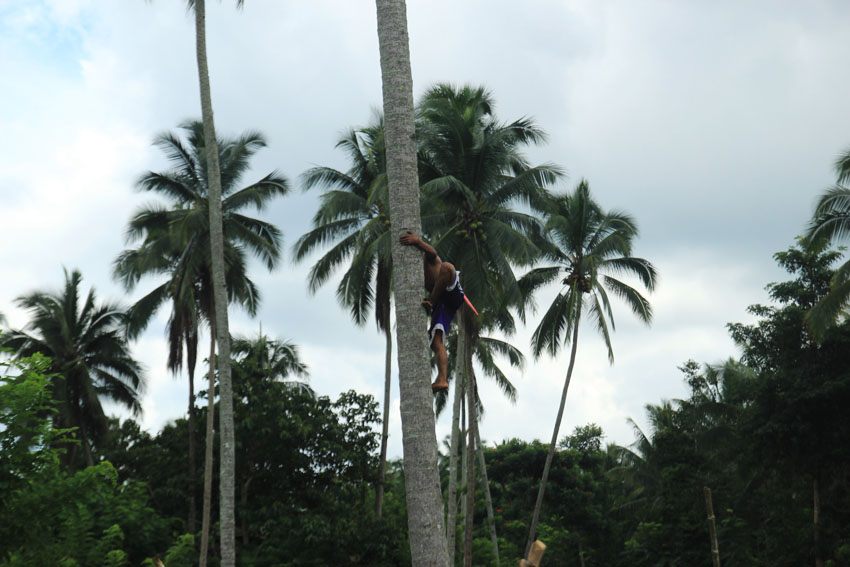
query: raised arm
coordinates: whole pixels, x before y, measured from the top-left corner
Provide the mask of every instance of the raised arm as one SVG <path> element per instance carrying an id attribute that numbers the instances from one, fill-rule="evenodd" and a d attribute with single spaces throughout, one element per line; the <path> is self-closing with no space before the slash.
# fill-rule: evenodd
<path id="1" fill-rule="evenodd" d="M 406 231 L 408 232 L 400 237 L 399 241 L 402 245 L 409 246 L 414 246 L 423 251 L 425 255 L 425 260 L 429 263 L 435 263 L 439 258 L 435 249 L 418 237 L 411 231 Z"/>

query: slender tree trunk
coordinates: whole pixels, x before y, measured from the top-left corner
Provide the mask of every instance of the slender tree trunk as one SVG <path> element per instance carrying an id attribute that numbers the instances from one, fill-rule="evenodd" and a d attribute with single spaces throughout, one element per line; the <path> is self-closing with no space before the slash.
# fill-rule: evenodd
<path id="1" fill-rule="evenodd" d="M 215 392 L 215 323 L 210 321 L 210 348 L 208 378 L 208 407 L 206 425 L 204 482 L 203 495 L 202 528 L 199 567 L 207 567 L 207 559 L 209 547 L 211 510 L 214 439 L 214 426 L 215 408 L 214 404 Z"/>
<path id="2" fill-rule="evenodd" d="M 385 357 L 385 380 L 384 393 L 383 416 L 380 457 L 376 494 L 375 508 L 376 518 L 380 519 L 382 516 L 382 506 L 384 494 L 384 488 L 386 465 L 386 461 L 388 438 L 388 428 L 391 388 L 392 354 L 392 334 L 390 326 L 388 324 L 385 330 L 386 341 Z"/>
<path id="3" fill-rule="evenodd" d="M 475 376 L 470 370 L 471 337 L 467 337 L 466 349 L 463 354 L 466 366 L 466 380 L 468 433 L 467 452 L 466 509 L 464 535 L 464 567 L 472 567 L 472 552 L 474 509 L 475 483 L 475 470 L 474 457 L 478 415 L 475 390 Z"/>
<path id="4" fill-rule="evenodd" d="M 454 395 L 452 411 L 452 420 L 450 444 L 449 477 L 447 505 L 447 537 L 448 543 L 449 565 L 454 566 L 456 543 L 458 476 L 458 453 L 461 406 L 465 381 L 464 360 L 463 355 L 466 339 L 464 331 L 464 318 L 462 314 L 458 319 L 458 337 L 456 349 L 456 365 L 454 383 Z"/>
<path id="5" fill-rule="evenodd" d="M 460 486 L 459 491 L 461 495 L 460 499 L 461 507 L 461 515 L 464 519 L 467 514 L 466 488 L 467 484 L 468 457 L 467 446 L 468 430 L 466 390 L 466 381 L 462 393 L 461 408 L 460 441 L 459 455 L 461 459 L 460 474 Z"/>
<path id="6" fill-rule="evenodd" d="M 500 567 L 500 557 L 496 527 L 492 500 L 484 455 L 480 437 L 480 430 L 476 427 L 476 436 L 475 440 L 479 463 L 479 469 L 481 473 L 484 490 L 490 536 L 495 559 L 496 567 Z"/>
<path id="7" fill-rule="evenodd" d="M 195 0 L 196 34 L 196 46 L 204 136 L 207 165 L 212 274 L 217 339 L 219 356 L 220 412 L 220 499 L 221 551 L 222 567 L 235 567 L 235 450 L 230 362 L 230 343 L 223 247 L 223 223 L 221 207 L 221 183 L 219 161 L 212 106 L 209 76 L 206 53 L 205 24 L 205 0 Z"/>
<path id="8" fill-rule="evenodd" d="M 196 483 L 195 479 L 196 475 L 196 447 L 195 426 L 196 418 L 194 408 L 195 399 L 194 384 L 194 370 L 191 366 L 188 373 L 189 381 L 188 433 L 189 456 L 188 469 L 189 482 L 188 480 L 189 508 L 187 527 L 188 532 L 194 534 L 196 530 Z"/>
<path id="9" fill-rule="evenodd" d="M 578 539 L 579 557 L 580 563 L 580 567 L 585 567 L 584 551 L 583 551 L 581 535 L 577 533 Z"/>
<path id="10" fill-rule="evenodd" d="M 815 561 L 816 567 L 824 567 L 824 560 L 821 548 L 820 535 L 820 512 L 821 508 L 820 501 L 820 494 L 817 471 L 813 479 L 813 533 L 815 552 Z"/>
<path id="11" fill-rule="evenodd" d="M 393 275 L 396 310 L 399 377 L 405 479 L 408 514 L 408 529 L 413 567 L 446 567 L 447 552 L 437 455 L 437 447 L 426 337 L 420 303 L 424 286 L 421 255 L 414 248 L 401 246 L 397 239 L 408 230 L 420 234 L 418 173 L 414 128 L 413 100 L 405 1 L 401 0 L 376 0 L 378 33 L 381 64 L 391 224 L 394 235 L 392 247 Z"/>
<path id="12" fill-rule="evenodd" d="M 704 487 L 704 497 L 707 515 L 707 521 L 709 526 L 709 530 L 713 567 L 720 567 L 720 560 L 718 540 L 717 536 L 715 518 L 712 500 L 711 491 L 709 487 Z"/>
<path id="13" fill-rule="evenodd" d="M 249 476 L 242 486 L 240 503 L 242 508 L 241 517 L 242 544 L 247 548 L 250 546 L 250 541 L 246 515 L 245 512 L 248 508 L 248 489 L 253 477 Z"/>
<path id="14" fill-rule="evenodd" d="M 574 326 L 571 349 L 570 363 L 569 364 L 558 412 L 549 449 L 545 463 L 531 524 L 525 552 L 525 557 L 527 557 L 534 542 L 546 485 L 557 442 L 558 435 L 563 415 L 565 404 L 577 353 L 577 344 L 579 327 L 581 316 L 581 310 L 579 309 Z"/>
<path id="15" fill-rule="evenodd" d="M 94 460 L 93 455 L 89 441 L 87 429 L 84 422 L 81 417 L 79 421 L 80 425 L 80 436 L 82 444 L 84 450 L 84 454 L 86 461 L 86 466 L 90 467 L 94 466 Z"/>

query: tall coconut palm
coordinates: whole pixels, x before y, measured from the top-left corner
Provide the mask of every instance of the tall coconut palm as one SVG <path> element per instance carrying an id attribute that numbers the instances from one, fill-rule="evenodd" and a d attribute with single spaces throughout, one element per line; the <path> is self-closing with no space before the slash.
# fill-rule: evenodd
<path id="1" fill-rule="evenodd" d="M 401 245 L 398 238 L 409 230 L 421 234 L 412 86 L 405 0 L 376 0 L 377 22 L 382 78 L 383 108 L 385 119 L 390 215 L 392 234 L 393 283 L 396 309 L 398 356 L 405 482 L 408 513 L 408 530 L 413 567 L 447 565 L 446 541 L 442 513 L 435 427 L 425 335 L 422 331 L 421 298 L 424 281 L 420 253 Z"/>
<path id="2" fill-rule="evenodd" d="M 655 267 L 648 261 L 631 255 L 632 243 L 638 232 L 636 223 L 628 214 L 616 211 L 607 212 L 591 197 L 588 182 L 581 180 L 574 192 L 556 197 L 552 200 L 546 219 L 546 226 L 554 244 L 547 252 L 548 258 L 556 263 L 550 266 L 535 268 L 523 277 L 521 285 L 527 295 L 542 286 L 560 279 L 563 287 L 543 316 L 532 337 L 533 354 L 538 357 L 545 351 L 554 357 L 563 345 L 571 344 L 570 360 L 548 454 L 545 463 L 526 547 L 526 556 L 534 540 L 549 471 L 554 453 L 576 356 L 580 323 L 586 311 L 606 343 L 610 363 L 614 360 L 611 339 L 614 324 L 609 292 L 622 299 L 640 320 L 649 324 L 653 318 L 650 303 L 633 287 L 609 274 L 635 275 L 649 292 L 653 290 L 657 279 Z"/>
<path id="3" fill-rule="evenodd" d="M 837 185 L 827 190 L 819 199 L 805 235 L 806 239 L 814 246 L 823 246 L 827 242 L 834 243 L 850 239 L 850 189 L 845 185 L 850 179 L 850 149 L 838 158 L 835 165 L 837 176 Z M 847 316 L 850 305 L 850 259 L 836 270 L 832 280 L 830 293 L 811 310 L 807 318 L 810 325 L 816 336 L 820 336 L 841 316 Z"/>
<path id="4" fill-rule="evenodd" d="M 59 428 L 76 428 L 73 435 L 83 449 L 87 466 L 94 465 L 93 446 L 109 428 L 100 400 L 104 398 L 117 402 L 138 415 L 141 411 L 139 397 L 144 385 L 141 367 L 132 357 L 123 331 L 124 311 L 115 303 L 98 303 L 93 289 L 83 298 L 80 291 L 81 275 L 76 269 L 69 273 L 66 269 L 64 290 L 57 293 L 38 291 L 19 297 L 15 302 L 21 307 L 30 311 L 32 319 L 24 330 L 12 330 L 0 337 L 0 346 L 13 349 L 16 357 L 26 357 L 41 353 L 51 358 L 51 371 L 56 374 L 51 383 L 52 394 L 58 403 L 54 421 Z M 76 445 L 72 445 L 63 458 L 70 467 L 75 462 Z"/>
<path id="5" fill-rule="evenodd" d="M 115 262 L 114 275 L 131 291 L 142 277 L 149 275 L 167 275 L 167 280 L 139 300 L 128 312 L 130 336 L 135 336 L 145 328 L 159 308 L 168 301 L 172 307 L 167 329 L 169 348 L 167 368 L 176 374 L 182 369 L 184 344 L 186 348 L 189 383 L 189 405 L 190 531 L 194 532 L 194 430 L 194 380 L 199 324 L 204 318 L 214 330 L 213 296 L 209 242 L 208 185 L 205 165 L 206 155 L 202 124 L 195 120 L 181 125 L 186 140 L 173 133 L 157 135 L 154 144 L 164 151 L 173 168 L 165 172 L 147 172 L 140 177 L 136 187 L 168 199 L 167 207 L 159 204 L 144 207 L 135 214 L 127 228 L 128 243 L 142 240 L 138 248 L 124 251 Z M 229 301 L 242 304 L 252 315 L 256 313 L 260 297 L 258 290 L 246 273 L 247 253 L 256 254 L 271 270 L 280 257 L 281 234 L 273 225 L 242 214 L 249 206 L 261 211 L 270 200 L 288 192 L 287 180 L 274 171 L 255 183 L 240 188 L 241 181 L 253 155 L 267 144 L 258 132 L 247 132 L 238 138 L 218 140 L 218 146 L 225 199 L 222 204 L 226 238 L 225 242 L 226 276 Z"/>
<path id="6" fill-rule="evenodd" d="M 386 345 L 382 437 L 375 505 L 376 517 L 381 518 L 386 461 L 392 362 L 392 334 L 390 319 L 392 262 L 383 121 L 379 115 L 367 128 L 349 130 L 335 146 L 346 151 L 352 166 L 346 173 L 327 167 L 314 167 L 303 175 L 304 188 L 328 187 L 321 197 L 321 205 L 313 219 L 314 228 L 299 239 L 293 249 L 294 259 L 299 261 L 324 244 L 337 242 L 309 271 L 308 288 L 314 292 L 329 279 L 335 268 L 347 261 L 351 261 L 337 288 L 337 297 L 358 325 L 365 324 L 372 305 L 378 330 L 385 335 Z"/>
<path id="7" fill-rule="evenodd" d="M 440 253 L 460 270 L 462 287 L 482 314 L 481 318 L 459 317 L 459 327 L 465 334 L 465 358 L 470 365 L 482 318 L 492 320 L 492 328 L 511 333 L 515 324 L 506 306 L 521 301 L 514 266 L 531 266 L 540 251 L 536 243 L 542 240 L 542 223 L 532 214 L 518 210 L 521 205 L 540 210 L 546 201 L 546 187 L 561 175 L 559 168 L 550 164 L 532 167 L 521 153 L 525 147 L 545 141 L 545 134 L 532 120 L 524 118 L 507 124 L 499 122 L 495 114 L 493 96 L 483 87 L 455 87 L 441 83 L 428 90 L 420 100 L 417 127 L 420 138 L 421 169 L 425 207 L 423 217 L 425 232 Z M 452 473 L 449 487 L 448 520 L 449 554 L 453 553 L 456 481 Z M 467 565 L 471 558 L 471 515 L 467 515 L 465 553 Z M 476 420 L 470 421 L 468 450 L 475 448 Z M 459 432 L 452 426 L 452 454 L 454 458 Z M 456 461 L 453 457 L 449 468 L 456 471 Z M 468 499 L 474 493 L 467 487 Z M 461 395 L 456 383 L 455 396 Z M 469 414 L 474 416 L 478 413 L 470 408 Z M 474 478 L 470 469 L 467 477 Z"/>
<path id="8" fill-rule="evenodd" d="M 206 164 L 207 177 L 209 181 L 209 217 L 215 320 L 215 332 L 219 349 L 220 411 L 220 498 L 221 566 L 226 567 L 235 567 L 235 448 L 231 373 L 230 368 L 230 342 L 225 275 L 224 240 L 221 202 L 222 194 L 222 185 L 213 112 L 206 46 L 205 11 L 205 0 L 188 0 L 188 6 L 194 7 L 196 36 L 196 57 L 197 61 L 204 136 L 207 157 Z M 206 567 L 206 548 L 202 547 L 201 566 Z M 242 6 L 242 0 L 237 0 L 237 6 Z"/>

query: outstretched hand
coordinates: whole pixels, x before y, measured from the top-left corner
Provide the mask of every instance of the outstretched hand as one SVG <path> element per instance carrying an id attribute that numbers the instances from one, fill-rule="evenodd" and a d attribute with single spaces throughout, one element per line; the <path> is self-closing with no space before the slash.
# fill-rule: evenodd
<path id="1" fill-rule="evenodd" d="M 412 231 L 407 231 L 406 234 L 402 235 L 399 239 L 400 244 L 407 246 L 414 245 L 420 240 Z"/>
<path id="2" fill-rule="evenodd" d="M 430 314 L 433 309 L 433 306 L 430 300 L 431 299 L 426 299 L 421 302 L 421 304 L 429 314 Z"/>

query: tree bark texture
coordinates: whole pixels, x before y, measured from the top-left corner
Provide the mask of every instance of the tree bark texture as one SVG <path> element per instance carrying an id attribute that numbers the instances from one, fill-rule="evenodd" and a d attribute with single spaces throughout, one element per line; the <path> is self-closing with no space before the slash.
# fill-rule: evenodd
<path id="1" fill-rule="evenodd" d="M 454 381 L 454 394 L 452 412 L 452 421 L 450 443 L 449 475 L 447 505 L 447 537 L 448 543 L 449 565 L 454 565 L 455 552 L 456 548 L 457 518 L 458 474 L 458 450 L 460 431 L 461 400 L 465 382 L 464 359 L 462 355 L 466 341 L 463 319 L 461 315 L 458 319 L 458 333 L 455 376 Z"/>
<path id="2" fill-rule="evenodd" d="M 210 348 L 208 378 L 208 408 L 206 424 L 204 474 L 202 521 L 202 526 L 199 567 L 207 567 L 207 559 L 209 546 L 213 468 L 214 434 L 214 428 L 215 408 L 214 404 L 215 394 L 215 323 L 211 320 L 210 327 Z"/>
<path id="3" fill-rule="evenodd" d="M 401 418 L 409 536 L 413 567 L 447 567 L 447 552 L 437 455 L 437 443 L 430 380 L 430 367 L 423 316 L 420 302 L 425 288 L 421 254 L 413 248 L 402 246 L 397 239 L 408 230 L 420 235 L 419 195 L 416 148 L 414 136 L 414 112 L 405 1 L 401 0 L 376 0 L 378 34 L 381 66 L 391 224 L 394 236 L 392 245 L 393 275 L 396 312 Z"/>
<path id="4" fill-rule="evenodd" d="M 385 478 L 388 437 L 389 406 L 390 402 L 391 390 L 392 354 L 392 334 L 391 329 L 388 324 L 385 332 L 386 340 L 385 381 L 381 443 L 378 477 L 376 491 L 375 511 L 377 520 L 382 517 L 382 507 L 384 492 L 384 484 Z"/>
<path id="5" fill-rule="evenodd" d="M 579 326 L 581 317 L 581 310 L 579 310 L 574 326 L 571 349 L 570 360 L 557 416 L 549 449 L 545 463 L 534 510 L 527 543 L 526 546 L 525 556 L 528 557 L 534 543 L 546 485 L 557 442 L 558 435 L 562 419 L 569 387 L 576 357 Z"/>
<path id="6" fill-rule="evenodd" d="M 195 0 L 196 38 L 196 49 L 199 77 L 202 115 L 207 166 L 212 275 L 217 342 L 219 355 L 218 360 L 220 392 L 220 487 L 221 567 L 235 567 L 235 452 L 230 354 L 230 343 L 223 247 L 223 223 L 221 205 L 221 183 L 219 161 L 211 98 L 210 83 L 206 52 L 205 23 L 205 0 Z"/>

